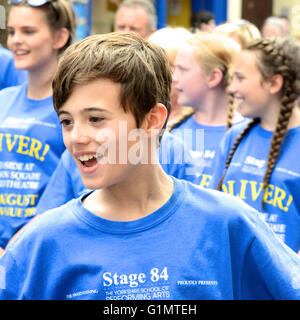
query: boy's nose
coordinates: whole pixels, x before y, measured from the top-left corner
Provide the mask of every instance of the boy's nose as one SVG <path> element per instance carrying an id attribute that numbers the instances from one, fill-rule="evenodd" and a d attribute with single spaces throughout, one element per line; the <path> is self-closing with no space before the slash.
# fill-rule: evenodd
<path id="1" fill-rule="evenodd" d="M 88 137 L 87 132 L 82 126 L 78 125 L 74 125 L 74 126 L 72 129 L 71 135 L 70 135 L 72 143 L 77 144 L 84 144 L 89 142 L 89 138 Z"/>

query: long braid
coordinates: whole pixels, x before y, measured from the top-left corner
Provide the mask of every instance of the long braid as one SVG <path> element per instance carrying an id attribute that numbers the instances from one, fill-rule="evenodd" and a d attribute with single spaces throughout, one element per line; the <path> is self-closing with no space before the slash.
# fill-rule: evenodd
<path id="1" fill-rule="evenodd" d="M 168 126 L 167 130 L 170 132 L 175 128 L 177 127 L 183 122 L 190 117 L 195 113 L 195 110 L 191 108 L 185 108 L 180 115 Z"/>
<path id="2" fill-rule="evenodd" d="M 252 119 L 240 134 L 237 138 L 228 155 L 223 173 L 223 174 L 218 184 L 216 189 L 220 191 L 221 191 L 222 186 L 225 175 L 228 168 L 230 164 L 234 154 L 238 146 L 242 140 L 244 136 L 248 133 L 253 126 L 259 122 L 259 119 L 257 118 L 253 119 Z"/>
<path id="3" fill-rule="evenodd" d="M 232 127 L 234 120 L 234 114 L 235 110 L 234 103 L 234 98 L 232 94 L 228 93 L 228 103 L 227 114 L 227 118 L 226 131 Z"/>
<path id="4" fill-rule="evenodd" d="M 273 136 L 271 140 L 271 145 L 267 161 L 267 168 L 264 176 L 263 183 L 263 190 L 262 207 L 264 210 L 264 196 L 269 184 L 270 179 L 280 153 L 280 148 L 283 141 L 288 130 L 288 126 L 289 120 L 291 116 L 294 105 L 294 103 L 290 103 L 290 104 L 281 108 L 280 113 L 276 127 Z"/>

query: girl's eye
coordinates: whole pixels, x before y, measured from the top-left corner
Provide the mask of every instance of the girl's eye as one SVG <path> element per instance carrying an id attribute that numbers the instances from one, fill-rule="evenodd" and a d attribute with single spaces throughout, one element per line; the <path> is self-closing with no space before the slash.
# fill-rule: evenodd
<path id="1" fill-rule="evenodd" d="M 36 31 L 32 29 L 24 29 L 23 28 L 22 33 L 26 35 L 31 35 L 35 33 Z M 9 28 L 6 30 L 8 30 L 7 32 L 9 36 L 13 36 L 15 34 L 15 30 Z"/>
<path id="2" fill-rule="evenodd" d="M 244 79 L 244 77 L 242 75 L 238 74 L 234 74 L 234 78 L 235 78 L 240 81 Z"/>
<path id="3" fill-rule="evenodd" d="M 24 32 L 29 35 L 36 33 L 35 32 L 34 30 L 29 30 L 29 29 Z"/>

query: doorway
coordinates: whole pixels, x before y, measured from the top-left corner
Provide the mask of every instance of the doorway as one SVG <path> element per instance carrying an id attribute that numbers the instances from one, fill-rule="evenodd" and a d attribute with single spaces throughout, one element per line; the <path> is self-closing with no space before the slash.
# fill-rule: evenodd
<path id="1" fill-rule="evenodd" d="M 242 3 L 242 18 L 251 22 L 254 24 L 261 30 L 262 25 L 265 19 L 273 14 L 273 0 L 243 0 Z"/>

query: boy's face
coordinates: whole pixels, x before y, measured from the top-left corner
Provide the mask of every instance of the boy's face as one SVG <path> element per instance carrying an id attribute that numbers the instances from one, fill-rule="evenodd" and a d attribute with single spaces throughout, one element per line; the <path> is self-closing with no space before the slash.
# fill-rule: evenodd
<path id="1" fill-rule="evenodd" d="M 98 189 L 112 185 L 126 179 L 135 170 L 137 159 L 129 159 L 130 155 L 134 158 L 138 152 L 134 154 L 131 149 L 136 150 L 137 141 L 145 141 L 134 133 L 137 131 L 135 118 L 130 112 L 125 113 L 120 104 L 120 95 L 121 85 L 110 80 L 106 79 L 99 79 L 88 83 L 75 86 L 70 96 L 62 106 L 58 113 L 62 124 L 64 142 L 67 148 L 72 155 L 80 171 L 84 183 L 87 188 L 94 189 Z"/>

